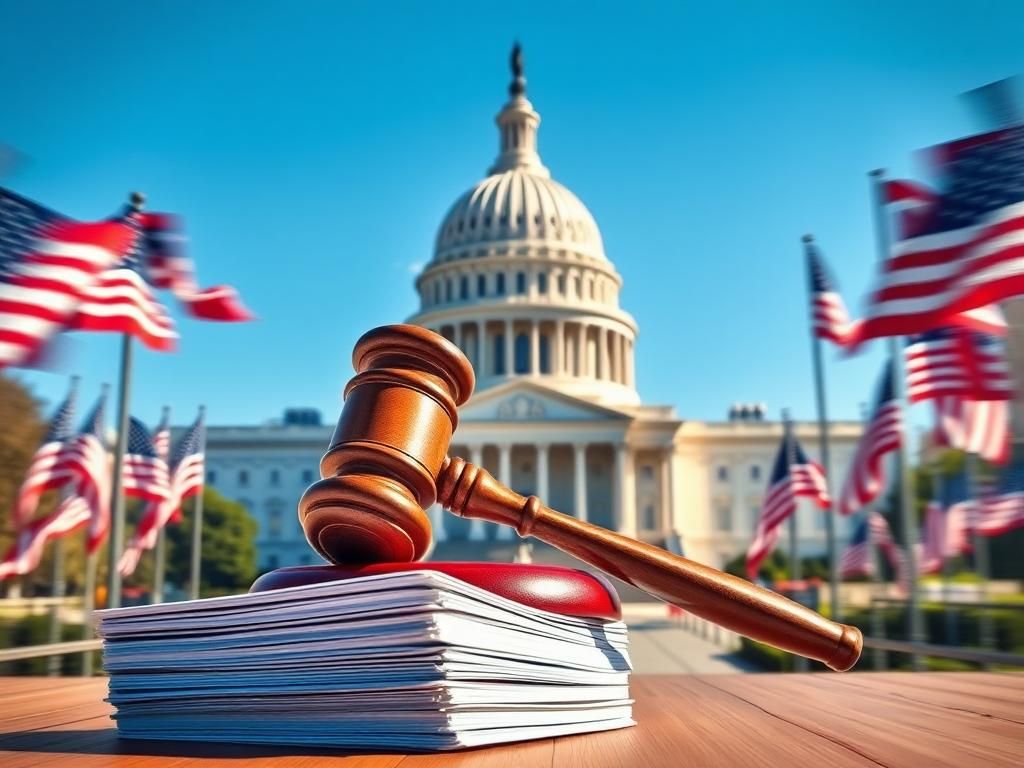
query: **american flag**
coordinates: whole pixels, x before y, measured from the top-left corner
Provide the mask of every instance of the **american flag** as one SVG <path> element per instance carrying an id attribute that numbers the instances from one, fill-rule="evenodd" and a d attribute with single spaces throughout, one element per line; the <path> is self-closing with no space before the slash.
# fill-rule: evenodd
<path id="1" fill-rule="evenodd" d="M 910 191 L 905 182 L 885 187 L 889 201 L 903 203 L 913 198 L 921 207 L 911 215 L 903 217 L 901 231 L 882 268 L 876 288 L 871 295 L 865 319 L 859 331 L 859 339 L 916 334 L 950 324 L 951 319 L 959 313 L 994 304 L 1024 292 L 1024 126 L 1015 127 L 950 143 L 933 150 L 937 170 L 947 181 L 939 195 Z"/>
<path id="2" fill-rule="evenodd" d="M 936 420 L 935 434 L 937 443 L 970 453 L 974 453 L 992 463 L 1003 464 L 1008 460 L 1010 453 L 1010 405 L 1006 400 L 978 401 L 969 400 L 959 397 L 941 397 L 934 401 Z"/>
<path id="3" fill-rule="evenodd" d="M 871 503 L 884 490 L 885 474 L 883 460 L 887 454 L 900 448 L 904 431 L 902 411 L 896 392 L 894 362 L 888 361 L 883 371 L 878 390 L 874 412 L 871 420 L 860 440 L 841 493 L 839 510 L 842 515 L 849 515 Z"/>
<path id="4" fill-rule="evenodd" d="M 996 336 L 958 327 L 945 327 L 907 338 L 905 350 L 908 396 L 911 403 L 946 397 L 952 397 L 983 401 L 1012 399 L 1014 390 L 1004 341 Z"/>
<path id="5" fill-rule="evenodd" d="M 110 506 L 110 476 L 111 470 L 106 445 L 106 392 L 104 390 L 76 437 L 71 441 L 68 461 L 75 474 L 74 495 L 83 499 L 90 511 L 87 548 L 90 553 L 95 552 L 105 537 L 109 526 Z"/>
<path id="6" fill-rule="evenodd" d="M 144 499 L 155 502 L 163 501 L 168 497 L 170 490 L 170 483 L 167 462 L 158 455 L 153 440 L 145 426 L 138 419 L 130 417 L 127 447 L 122 469 L 124 491 L 126 496 Z"/>
<path id="7" fill-rule="evenodd" d="M 119 562 L 119 570 L 125 577 L 134 572 L 143 552 L 154 547 L 160 530 L 177 514 L 184 499 L 202 492 L 205 475 L 204 463 L 205 441 L 204 415 L 202 409 L 197 420 L 181 438 L 173 451 L 171 463 L 170 493 L 167 499 L 160 503 L 153 503 L 148 505 L 131 540 L 125 549 Z"/>
<path id="8" fill-rule="evenodd" d="M 85 292 L 103 272 L 123 258 L 134 242 L 134 231 L 122 221 L 83 223 L 71 220 L 35 202 L 0 187 L 0 367 L 32 365 L 47 344 L 72 321 Z"/>
<path id="9" fill-rule="evenodd" d="M 45 517 L 34 520 L 19 532 L 13 545 L 5 557 L 0 563 L 0 580 L 29 573 L 38 566 L 49 540 L 71 533 L 87 524 L 91 518 L 92 511 L 87 500 L 80 496 L 72 496 L 63 500 L 54 511 Z"/>
<path id="10" fill-rule="evenodd" d="M 68 442 L 74 433 L 73 426 L 77 395 L 77 381 L 73 379 L 69 393 L 54 415 L 41 445 L 34 455 L 20 489 L 14 511 L 14 529 L 20 531 L 27 525 L 35 513 L 41 496 L 47 490 L 62 487 L 74 477 L 66 462 Z"/>
<path id="11" fill-rule="evenodd" d="M 921 539 L 918 548 L 918 555 L 916 559 L 919 573 L 924 574 L 932 574 L 940 572 L 947 557 L 947 519 L 940 502 L 933 500 L 926 505 L 925 518 Z"/>
<path id="12" fill-rule="evenodd" d="M 146 280 L 140 271 L 145 253 L 145 234 L 139 221 L 139 213 L 129 206 L 120 218 L 133 233 L 132 246 L 116 265 L 102 272 L 91 285 L 86 286 L 81 293 L 81 302 L 69 324 L 71 328 L 89 331 L 125 333 L 136 337 L 153 350 L 170 351 L 175 348 L 178 336 L 172 319 L 163 306 L 154 296 Z"/>
<path id="13" fill-rule="evenodd" d="M 751 579 L 755 578 L 763 561 L 775 547 L 780 535 L 780 525 L 796 512 L 798 497 L 809 497 L 822 509 L 828 509 L 831 504 L 825 476 L 821 466 L 809 460 L 794 436 L 787 434 L 780 445 L 766 492 L 754 540 L 748 549 L 746 562 L 748 575 Z"/>
<path id="14" fill-rule="evenodd" d="M 895 575 L 897 585 L 905 594 L 909 589 L 911 574 L 910 574 L 905 550 L 896 543 L 886 518 L 873 509 L 869 515 L 870 535 L 873 543 L 886 558 Z"/>
<path id="15" fill-rule="evenodd" d="M 235 289 L 229 286 L 216 286 L 200 290 L 196 282 L 194 262 L 184 252 L 185 237 L 180 219 L 172 215 L 160 213 L 143 213 L 140 218 L 145 234 L 145 268 L 149 282 L 157 288 L 170 290 L 183 305 L 190 315 L 199 319 L 230 322 L 253 320 L 252 314 L 244 307 Z"/>
<path id="16" fill-rule="evenodd" d="M 980 535 L 989 537 L 998 536 L 1018 528 L 1024 527 L 1024 465 L 1016 464 L 1004 469 L 1000 474 L 998 484 L 991 494 L 985 496 L 981 504 L 982 513 L 980 519 L 976 521 L 977 531 Z"/>
<path id="17" fill-rule="evenodd" d="M 853 329 L 845 304 L 842 298 L 830 280 L 822 260 L 815 245 L 808 241 L 806 248 L 810 284 L 812 329 L 815 336 L 832 342 L 840 346 L 846 346 Z"/>
<path id="18" fill-rule="evenodd" d="M 885 556 L 893 571 L 898 585 L 905 590 L 907 586 L 907 561 L 903 549 L 897 545 L 893 538 L 886 518 L 875 510 L 871 510 L 859 524 L 850 543 L 841 555 L 840 562 L 840 579 L 870 576 L 876 575 L 876 565 L 874 555 L 875 546 Z"/>
<path id="19" fill-rule="evenodd" d="M 867 517 L 859 523 L 849 544 L 841 554 L 839 568 L 841 579 L 872 576 L 875 572 L 874 556 Z"/>
<path id="20" fill-rule="evenodd" d="M 169 458 L 171 438 L 170 427 L 170 408 L 165 406 L 163 409 L 160 423 L 153 433 L 153 443 L 157 456 L 167 463 Z"/>

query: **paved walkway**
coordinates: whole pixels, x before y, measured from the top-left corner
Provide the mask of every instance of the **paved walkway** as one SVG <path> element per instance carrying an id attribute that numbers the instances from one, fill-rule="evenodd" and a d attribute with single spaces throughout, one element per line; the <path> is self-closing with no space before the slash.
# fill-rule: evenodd
<path id="1" fill-rule="evenodd" d="M 757 668 L 728 650 L 681 627 L 669 620 L 639 617 L 632 620 L 628 614 L 624 617 L 629 627 L 630 653 L 634 667 L 634 674 L 729 674 L 760 671 Z"/>

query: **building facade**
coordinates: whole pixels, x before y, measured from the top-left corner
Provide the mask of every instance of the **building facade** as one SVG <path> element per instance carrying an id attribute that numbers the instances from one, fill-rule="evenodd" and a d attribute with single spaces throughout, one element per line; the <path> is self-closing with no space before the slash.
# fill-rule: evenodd
<path id="1" fill-rule="evenodd" d="M 477 391 L 463 407 L 451 451 L 483 467 L 521 494 L 535 494 L 555 509 L 719 566 L 749 546 L 782 430 L 782 423 L 767 421 L 763 406 L 733 407 L 723 422 L 684 422 L 671 406 L 642 404 L 636 387 L 635 360 L 638 325 L 618 301 L 624 282 L 605 252 L 598 225 L 580 199 L 552 178 L 537 149 L 540 117 L 529 100 L 517 50 L 508 101 L 498 115 L 499 153 L 488 174 L 455 202 L 439 227 L 432 258 L 416 279 L 420 307 L 408 320 L 442 334 L 463 350 L 477 371 Z M 305 543 L 293 510 L 330 440 L 331 426 L 294 423 L 294 415 L 270 427 L 210 427 L 207 457 L 211 484 L 245 504 L 260 525 L 260 567 L 298 564 L 316 557 Z M 439 557 L 454 550 L 448 543 L 462 542 L 459 553 L 488 552 L 488 542 L 508 542 L 515 536 L 513 530 L 449 515 L 435 506 L 431 511 Z M 832 476 L 843 478 L 861 429 L 856 422 L 832 425 Z M 824 515 L 810 507 L 799 512 L 800 546 L 805 555 L 825 552 Z M 817 456 L 817 425 L 796 424 L 795 431 L 810 456 Z"/>

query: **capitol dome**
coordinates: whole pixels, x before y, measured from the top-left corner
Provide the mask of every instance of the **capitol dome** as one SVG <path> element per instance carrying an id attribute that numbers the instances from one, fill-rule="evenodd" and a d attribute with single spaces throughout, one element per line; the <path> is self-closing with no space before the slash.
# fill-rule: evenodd
<path id="1" fill-rule="evenodd" d="M 633 318 L 618 306 L 622 280 L 607 256 L 595 218 L 574 193 L 553 179 L 536 148 L 540 117 L 527 97 L 519 46 L 512 55 L 513 80 L 509 88 L 509 99 L 496 118 L 500 137 L 499 155 L 485 177 L 455 201 L 442 221 L 436 238 L 433 257 L 416 280 L 421 309 L 409 321 L 434 329 L 460 346 L 475 366 L 479 390 L 516 377 L 530 377 L 570 395 L 609 405 L 639 405 L 634 379 L 633 349 L 637 329 Z"/>
<path id="2" fill-rule="evenodd" d="M 490 246 L 500 243 L 532 241 L 563 249 L 580 258 L 605 259 L 600 233 L 590 212 L 572 192 L 536 168 L 516 167 L 491 174 L 456 201 L 446 216 L 438 232 L 435 249 L 435 260 L 441 260 L 460 251 L 480 245 Z"/>

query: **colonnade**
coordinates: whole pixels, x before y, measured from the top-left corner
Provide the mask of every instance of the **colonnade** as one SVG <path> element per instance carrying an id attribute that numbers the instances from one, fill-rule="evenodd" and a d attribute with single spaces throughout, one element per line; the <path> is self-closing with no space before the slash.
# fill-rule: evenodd
<path id="1" fill-rule="evenodd" d="M 521 374 L 538 375 L 542 374 L 597 379 L 635 388 L 635 360 L 633 339 L 625 333 L 604 324 L 582 321 L 503 318 L 448 323 L 431 328 L 457 345 L 469 357 L 479 377 Z"/>

